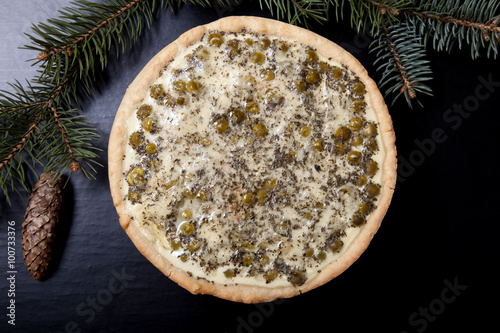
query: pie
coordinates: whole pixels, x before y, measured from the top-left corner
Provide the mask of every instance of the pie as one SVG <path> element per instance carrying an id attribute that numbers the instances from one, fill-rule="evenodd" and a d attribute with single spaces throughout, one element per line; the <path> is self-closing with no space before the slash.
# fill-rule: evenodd
<path id="1" fill-rule="evenodd" d="M 210 294 L 228 300 L 250 303 L 291 297 L 323 285 L 346 270 L 364 251 L 378 229 L 391 201 L 396 179 L 396 149 L 392 122 L 382 96 L 362 65 L 351 55 L 332 42 L 309 31 L 277 21 L 253 17 L 227 17 L 186 32 L 156 55 L 137 76 L 127 90 L 115 118 L 109 142 L 109 173 L 111 192 L 121 225 L 141 253 L 168 277 L 192 293 Z"/>

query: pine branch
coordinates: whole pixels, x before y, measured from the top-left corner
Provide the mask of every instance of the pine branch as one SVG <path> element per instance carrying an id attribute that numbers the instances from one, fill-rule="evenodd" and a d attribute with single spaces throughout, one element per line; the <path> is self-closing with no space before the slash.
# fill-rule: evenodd
<path id="1" fill-rule="evenodd" d="M 20 140 L 16 140 L 17 143 L 12 149 L 8 155 L 6 155 L 0 163 L 0 170 L 7 166 L 12 159 L 15 158 L 18 153 L 22 151 L 23 148 L 31 137 L 36 128 L 40 122 L 41 118 L 39 114 L 36 119 L 32 122 L 28 129 L 26 133 L 22 135 Z M 8 128 L 5 127 L 1 129 L 7 133 Z M 6 139 L 8 138 L 3 138 Z"/>
<path id="2" fill-rule="evenodd" d="M 408 0 L 384 0 L 380 1 L 368 0 L 359 1 L 355 0 L 349 0 L 350 14 L 350 18 L 351 26 L 359 32 L 367 32 L 374 37 L 378 36 L 386 23 L 391 24 L 394 22 L 398 21 L 398 16 L 402 10 L 409 8 L 413 8 L 413 2 Z"/>
<path id="3" fill-rule="evenodd" d="M 347 1 L 350 8 L 351 26 L 358 31 L 367 33 L 375 39 L 370 47 L 377 52 L 378 58 L 375 63 L 388 62 L 379 66 L 379 70 L 383 70 L 383 75 L 379 85 L 386 88 L 386 96 L 391 93 L 396 93 L 395 101 L 402 93 L 411 107 L 411 100 L 416 98 L 418 93 L 431 94 L 431 89 L 422 81 L 429 81 L 431 72 L 428 61 L 424 60 L 425 56 L 425 47 L 431 46 L 438 51 L 451 51 L 456 42 L 460 49 L 466 45 L 470 48 L 471 56 L 475 60 L 486 48 L 486 56 L 496 58 L 500 41 L 499 13 L 500 1 L 496 0 L 464 0 L 441 1 L 437 0 L 415 0 L 411 1 L 395 0 L 376 1 L 372 0 L 354 1 Z M 338 17 L 338 11 L 342 10 L 346 1 L 342 1 L 336 8 Z M 397 32 L 403 26 L 409 30 Z M 395 35 L 407 37 L 396 40 Z"/>
<path id="4" fill-rule="evenodd" d="M 53 117 L 62 135 L 63 140 L 66 147 L 67 153 L 68 154 L 70 159 L 71 159 L 71 164 L 70 162 L 69 167 L 72 172 L 76 172 L 81 168 L 80 164 L 76 158 L 75 159 L 75 154 L 70 141 L 68 137 L 68 133 L 66 129 L 63 125 L 60 119 L 55 106 L 53 104 L 51 107 Z"/>
<path id="5" fill-rule="evenodd" d="M 500 17 L 499 13 L 500 1 L 496 0 L 438 1 L 424 1 L 420 0 L 415 9 L 411 9 L 403 10 L 402 13 L 408 21 L 415 25 L 420 34 L 424 37 L 424 45 L 432 41 L 432 46 L 435 50 L 451 52 L 454 44 L 457 42 L 460 50 L 464 45 L 470 46 L 471 57 L 474 59 L 478 58 L 481 54 L 482 49 L 487 48 L 487 57 L 492 57 L 496 59 L 498 52 L 498 48 L 500 41 L 500 28 L 499 24 Z"/>
<path id="6" fill-rule="evenodd" d="M 92 89 L 97 71 L 105 69 L 112 49 L 118 56 L 123 53 L 136 42 L 142 30 L 143 24 L 150 26 L 154 14 L 160 6 L 160 2 L 152 0 L 120 0 L 108 1 L 102 4 L 83 0 L 74 3 L 72 7 L 66 7 L 59 11 L 59 17 L 51 19 L 32 28 L 33 34 L 28 36 L 33 43 L 24 47 L 39 52 L 34 64 L 41 64 L 44 69 L 40 77 L 49 79 L 57 84 L 66 79 L 70 70 L 73 68 L 77 71 L 74 79 L 81 82 L 87 95 Z M 78 100 L 73 94 L 73 101 Z"/>
<path id="7" fill-rule="evenodd" d="M 67 44 L 40 52 L 37 58 L 42 61 L 57 54 L 65 51 L 68 55 L 70 57 L 74 55 L 72 48 L 76 45 L 88 39 L 95 33 L 105 26 L 109 24 L 119 16 L 142 0 L 135 0 L 125 4 L 125 6 L 121 8 L 111 15 L 102 21 L 97 24 L 88 31 L 74 40 Z M 70 11 L 74 11 L 73 7 Z M 147 21 L 150 22 L 150 20 Z"/>
<path id="8" fill-rule="evenodd" d="M 376 52 L 377 58 L 374 64 L 381 63 L 377 70 L 383 70 L 383 74 L 380 82 L 380 88 L 386 88 L 386 96 L 391 93 L 396 93 L 393 104 L 400 95 L 404 95 L 409 106 L 412 107 L 412 99 L 416 99 L 418 93 L 432 95 L 431 89 L 424 82 L 430 80 L 432 72 L 429 65 L 429 61 L 425 59 L 425 50 L 421 38 L 414 29 L 414 26 L 410 25 L 406 22 L 399 22 L 388 27 L 384 26 L 384 33 L 370 45 L 371 52 Z"/>
<path id="9" fill-rule="evenodd" d="M 85 0 L 79 0 L 59 12 L 59 17 L 33 26 L 33 35 L 28 35 L 33 43 L 25 48 L 40 52 L 34 64 L 40 66 L 39 76 L 28 82 L 26 88 L 18 82 L 10 85 L 13 92 L 0 91 L 0 125 L 2 135 L 0 145 L 0 188 L 10 203 L 9 192 L 18 192 L 18 185 L 27 190 L 29 186 L 25 167 L 35 172 L 35 166 L 41 164 L 45 170 L 56 170 L 59 175 L 69 168 L 73 172 L 80 170 L 87 177 L 93 177 L 99 156 L 95 153 L 96 149 L 91 143 L 98 138 L 94 127 L 87 123 L 73 106 L 78 106 L 78 93 L 90 94 L 98 71 L 105 68 L 112 50 L 118 55 L 123 53 L 138 39 L 144 25 L 149 27 L 158 8 L 180 7 L 183 1 L 168 0 L 164 1 L 148 0 L 109 0 L 104 3 L 96 3 Z M 208 0 L 195 0 L 204 3 Z"/>

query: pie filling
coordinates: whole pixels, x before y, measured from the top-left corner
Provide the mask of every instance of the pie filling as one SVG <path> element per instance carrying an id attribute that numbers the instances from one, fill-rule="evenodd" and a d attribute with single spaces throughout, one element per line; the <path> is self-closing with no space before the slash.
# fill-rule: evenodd
<path id="1" fill-rule="evenodd" d="M 191 276 L 219 284 L 240 284 L 266 286 L 301 286 L 344 253 L 376 206 L 381 190 L 382 165 L 385 153 L 378 131 L 378 123 L 363 84 L 353 72 L 331 59 L 327 59 L 308 46 L 280 38 L 243 32 L 233 33 L 211 31 L 180 54 L 163 69 L 127 123 L 128 138 L 125 149 L 122 187 L 127 212 L 142 232 L 168 261 Z"/>

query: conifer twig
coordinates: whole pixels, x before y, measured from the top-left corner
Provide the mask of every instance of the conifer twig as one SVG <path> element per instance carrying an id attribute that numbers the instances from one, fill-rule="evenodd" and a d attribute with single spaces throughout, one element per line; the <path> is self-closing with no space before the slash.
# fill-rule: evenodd
<path id="1" fill-rule="evenodd" d="M 67 148 L 68 153 L 72 161 L 70 164 L 70 170 L 73 172 L 77 172 L 80 168 L 80 164 L 76 158 L 75 157 L 74 152 L 66 131 L 61 122 L 58 113 L 57 115 L 56 107 L 52 105 L 51 108 L 53 116 L 62 135 Z"/>
<path id="2" fill-rule="evenodd" d="M 390 35 L 386 26 L 384 26 L 384 32 L 387 43 L 393 57 L 398 70 L 403 81 L 403 85 L 400 89 L 400 93 L 407 93 L 411 99 L 416 97 L 415 89 L 414 91 L 413 86 L 419 84 L 416 82 L 412 82 L 408 79 L 406 71 L 404 67 L 401 62 L 400 57 L 396 51 L 394 43 Z"/>
<path id="3" fill-rule="evenodd" d="M 95 33 L 101 28 L 107 25 L 119 16 L 121 15 L 128 9 L 140 2 L 142 0 L 133 0 L 120 9 L 115 13 L 106 19 L 99 23 L 86 33 L 77 38 L 66 45 L 60 46 L 56 48 L 48 50 L 43 51 L 38 55 L 37 59 L 41 60 L 45 60 L 49 57 L 61 52 L 66 51 L 70 57 L 74 54 L 70 49 L 79 43 L 84 41 Z"/>
<path id="4" fill-rule="evenodd" d="M 26 143 L 30 138 L 38 125 L 39 124 L 41 119 L 41 115 L 39 114 L 35 120 L 28 129 L 27 133 L 20 139 L 18 144 L 12 148 L 12 150 L 10 154 L 6 156 L 4 160 L 0 163 L 0 171 L 6 166 L 7 166 L 11 159 L 15 157 L 22 149 Z"/>
<path id="5" fill-rule="evenodd" d="M 498 21 L 498 17 L 494 18 L 490 23 L 483 23 L 452 17 L 445 15 L 433 15 L 426 12 L 422 12 L 414 10 L 403 10 L 402 13 L 407 14 L 413 16 L 417 16 L 423 19 L 429 19 L 433 20 L 465 27 L 475 29 L 479 29 L 482 33 L 483 39 L 487 42 L 491 41 L 487 34 L 489 32 L 495 34 L 497 41 L 500 42 L 500 26 L 497 26 Z"/>

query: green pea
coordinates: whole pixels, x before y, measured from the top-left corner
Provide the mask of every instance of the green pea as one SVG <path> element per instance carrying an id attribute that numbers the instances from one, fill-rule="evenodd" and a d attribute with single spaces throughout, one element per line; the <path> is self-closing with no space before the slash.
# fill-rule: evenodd
<path id="1" fill-rule="evenodd" d="M 360 112 L 363 108 L 365 106 L 365 102 L 359 99 L 355 99 L 351 104 L 351 110 L 355 112 Z"/>
<path id="2" fill-rule="evenodd" d="M 155 154 L 157 150 L 157 148 L 155 144 L 154 143 L 150 143 L 146 145 L 146 153 L 149 154 Z"/>
<path id="3" fill-rule="evenodd" d="M 135 132 L 133 133 L 132 133 L 129 139 L 129 141 L 132 146 L 133 147 L 137 147 L 143 142 L 143 138 L 140 133 L 136 132 Z"/>
<path id="4" fill-rule="evenodd" d="M 223 36 L 219 33 L 213 33 L 208 36 L 208 38 L 209 44 L 213 46 L 220 46 L 223 42 L 224 41 Z"/>
<path id="5" fill-rule="evenodd" d="M 322 139 L 318 139 L 314 141 L 313 145 L 313 149 L 317 151 L 322 151 L 324 148 L 323 144 L 323 140 Z"/>
<path id="6" fill-rule="evenodd" d="M 177 250 L 181 247 L 181 243 L 182 244 L 180 240 L 176 239 L 171 239 L 170 244 L 173 251 Z"/>
<path id="7" fill-rule="evenodd" d="M 152 111 L 152 107 L 150 105 L 144 104 L 140 106 L 137 112 L 137 116 L 141 119 L 142 119 L 150 115 Z"/>
<path id="8" fill-rule="evenodd" d="M 351 132 L 348 127 L 342 126 L 340 127 L 339 127 L 335 133 L 336 138 L 340 140 L 341 141 L 346 141 L 350 139 L 351 137 Z"/>
<path id="9" fill-rule="evenodd" d="M 298 80 L 294 80 L 294 85 L 296 90 L 298 91 L 302 91 L 306 90 L 307 86 L 305 80 L 301 79 L 296 79 Z"/>
<path id="10" fill-rule="evenodd" d="M 152 85 L 150 89 L 150 94 L 152 98 L 157 100 L 165 96 L 165 92 L 161 84 L 154 84 L 156 85 Z"/>
<path id="11" fill-rule="evenodd" d="M 272 189 L 276 186 L 277 182 L 278 181 L 274 178 L 270 178 L 265 180 L 264 185 L 266 188 L 271 190 Z"/>
<path id="12" fill-rule="evenodd" d="M 224 272 L 225 277 L 229 279 L 234 277 L 235 275 L 235 273 L 233 269 L 229 269 L 225 271 Z"/>
<path id="13" fill-rule="evenodd" d="M 363 134 L 368 137 L 371 137 L 376 135 L 377 134 L 377 130 L 376 126 L 372 123 L 370 123 L 366 125 L 363 131 Z"/>
<path id="14" fill-rule="evenodd" d="M 357 212 L 355 213 L 354 213 L 352 218 L 351 220 L 351 224 L 356 227 L 359 226 L 363 225 L 366 221 L 365 217 L 361 214 Z"/>
<path id="15" fill-rule="evenodd" d="M 141 167 L 136 167 L 129 173 L 127 177 L 127 181 L 130 186 L 135 186 L 144 184 L 146 182 L 144 171 Z"/>
<path id="16" fill-rule="evenodd" d="M 200 83 L 196 81 L 189 81 L 187 84 L 187 89 L 188 93 L 193 94 L 199 91 L 200 87 Z"/>
<path id="17" fill-rule="evenodd" d="M 264 63 L 265 59 L 265 55 L 263 53 L 256 51 L 258 52 L 254 52 L 250 57 L 250 59 L 253 63 L 260 64 Z"/>
<path id="18" fill-rule="evenodd" d="M 311 131 L 309 127 L 308 126 L 304 126 L 299 130 L 300 134 L 304 137 L 308 137 L 309 136 Z"/>
<path id="19" fill-rule="evenodd" d="M 320 75 L 318 71 L 314 69 L 310 69 L 307 73 L 306 76 L 306 82 L 313 84 L 318 82 L 320 79 Z"/>
<path id="20" fill-rule="evenodd" d="M 200 249 L 202 244 L 200 240 L 196 239 L 192 239 L 189 243 L 188 248 L 191 252 L 195 252 L 199 250 Z"/>
<path id="21" fill-rule="evenodd" d="M 371 183 L 366 186 L 366 192 L 370 195 L 374 197 L 379 195 L 380 191 L 380 185 Z"/>
<path id="22" fill-rule="evenodd" d="M 253 130 L 254 134 L 260 137 L 263 137 L 267 135 L 268 133 L 268 131 L 265 125 L 258 123 L 253 128 Z"/>
<path id="23" fill-rule="evenodd" d="M 349 120 L 349 125 L 348 125 L 351 130 L 356 131 L 360 130 L 362 126 L 363 122 L 360 117 L 354 117 Z"/>
<path id="24" fill-rule="evenodd" d="M 229 116 L 232 121 L 238 124 L 240 124 L 245 118 L 246 117 L 244 113 L 239 109 L 234 109 L 231 111 Z M 258 106 L 257 107 L 258 109 Z"/>
<path id="25" fill-rule="evenodd" d="M 365 87 L 363 83 L 361 82 L 356 82 L 352 87 L 352 89 L 353 93 L 359 96 L 363 95 L 365 92 Z"/>
<path id="26" fill-rule="evenodd" d="M 229 125 L 227 120 L 225 119 L 218 119 L 216 123 L 216 129 L 217 131 L 222 133 L 227 131 Z"/>
<path id="27" fill-rule="evenodd" d="M 343 73 L 341 68 L 334 66 L 336 67 L 332 67 L 329 72 L 332 77 L 333 78 L 337 80 L 341 78 L 342 78 Z"/>
<path id="28" fill-rule="evenodd" d="M 183 93 L 185 91 L 186 87 L 186 83 L 182 80 L 176 80 L 173 84 L 174 90 L 175 90 L 180 93 Z"/>
<path id="29" fill-rule="evenodd" d="M 373 176 L 378 170 L 378 166 L 377 162 L 373 161 L 369 161 L 366 163 L 365 170 L 366 174 L 370 176 Z"/>
<path id="30" fill-rule="evenodd" d="M 271 70 L 263 70 L 260 75 L 262 80 L 267 81 L 273 80 L 275 76 L 273 71 Z"/>
<path id="31" fill-rule="evenodd" d="M 276 269 L 272 269 L 268 271 L 267 271 L 265 275 L 265 278 L 267 283 L 271 282 L 276 279 L 278 275 L 278 271 Z"/>
<path id="32" fill-rule="evenodd" d="M 194 233 L 195 231 L 195 226 L 190 222 L 185 222 L 181 224 L 180 228 L 181 232 L 185 234 L 186 235 L 190 235 Z"/>
<path id="33" fill-rule="evenodd" d="M 331 251 L 335 253 L 335 252 L 339 252 L 343 245 L 343 242 L 340 240 L 337 240 L 333 241 L 330 247 Z"/>
<path id="34" fill-rule="evenodd" d="M 271 41 L 267 38 L 262 38 L 264 39 L 259 40 L 258 44 L 261 49 L 264 50 L 269 49 L 267 48 L 271 45 Z"/>
<path id="35" fill-rule="evenodd" d="M 349 162 L 353 164 L 357 164 L 361 162 L 362 158 L 362 153 L 358 151 L 350 151 L 348 154 L 347 158 Z"/>
<path id="36" fill-rule="evenodd" d="M 294 270 L 291 274 L 289 278 L 290 283 L 294 286 L 300 286 L 304 284 L 307 278 L 306 274 L 303 272 L 299 270 Z"/>
<path id="37" fill-rule="evenodd" d="M 245 194 L 243 198 L 243 203 L 249 205 L 254 203 L 255 201 L 255 195 L 251 192 L 249 192 Z"/>
<path id="38" fill-rule="evenodd" d="M 147 117 L 142 121 L 142 125 L 145 131 L 151 132 L 153 125 L 153 119 L 149 117 Z"/>
<path id="39" fill-rule="evenodd" d="M 257 113 L 259 111 L 259 107 L 258 103 L 257 103 L 253 101 L 249 101 L 251 102 L 247 102 L 245 107 L 245 111 L 252 113 Z"/>
<path id="40" fill-rule="evenodd" d="M 192 213 L 191 210 L 187 209 L 186 209 L 181 212 L 181 218 L 184 220 L 188 220 L 192 217 Z"/>
<path id="41" fill-rule="evenodd" d="M 316 52 L 313 50 L 310 50 L 306 51 L 306 61 L 312 63 L 312 62 L 316 62 L 318 60 L 318 56 Z"/>

